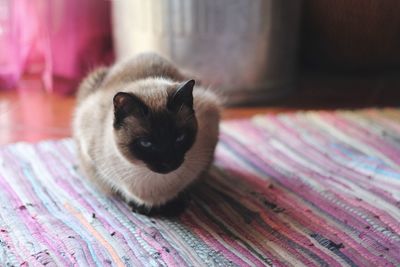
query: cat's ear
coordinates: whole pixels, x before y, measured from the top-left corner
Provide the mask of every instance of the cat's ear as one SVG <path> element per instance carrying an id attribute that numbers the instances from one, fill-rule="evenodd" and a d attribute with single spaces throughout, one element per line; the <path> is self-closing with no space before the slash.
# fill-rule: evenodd
<path id="1" fill-rule="evenodd" d="M 184 106 L 186 106 L 191 111 L 193 111 L 193 89 L 195 84 L 195 80 L 189 80 L 179 85 L 176 91 L 173 95 L 171 99 L 168 104 L 168 108 L 173 111 L 177 112 Z"/>
<path id="2" fill-rule="evenodd" d="M 113 99 L 115 120 L 114 121 L 114 126 L 120 126 L 125 118 L 132 115 L 138 117 L 143 117 L 148 114 L 148 110 L 147 106 L 143 102 L 143 101 L 136 96 L 130 93 L 122 92 L 118 92 Z"/>

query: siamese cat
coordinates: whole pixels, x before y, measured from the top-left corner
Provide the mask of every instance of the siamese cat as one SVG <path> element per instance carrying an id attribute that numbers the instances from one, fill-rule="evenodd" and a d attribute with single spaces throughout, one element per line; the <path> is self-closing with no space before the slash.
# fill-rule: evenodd
<path id="1" fill-rule="evenodd" d="M 118 194 L 131 205 L 134 211 L 146 214 L 177 215 L 185 208 L 184 190 L 202 174 L 212 162 L 215 148 L 218 140 L 221 103 L 216 95 L 211 91 L 195 85 L 195 81 L 187 78 L 170 62 L 156 54 L 143 54 L 131 59 L 108 67 L 101 67 L 89 74 L 80 85 L 77 97 L 77 104 L 73 121 L 73 135 L 77 144 L 80 166 L 84 174 L 107 192 Z"/>

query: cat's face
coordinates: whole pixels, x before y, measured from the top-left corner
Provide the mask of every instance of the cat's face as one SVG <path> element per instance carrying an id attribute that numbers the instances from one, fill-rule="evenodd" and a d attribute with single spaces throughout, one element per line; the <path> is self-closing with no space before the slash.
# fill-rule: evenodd
<path id="1" fill-rule="evenodd" d="M 158 173 L 168 173 L 175 170 L 180 167 L 184 160 L 185 154 L 192 146 L 195 140 L 197 131 L 197 123 L 193 106 L 193 99 L 192 92 L 194 84 L 193 79 L 170 90 L 165 107 L 161 109 L 147 104 L 134 94 L 126 93 L 119 93 L 114 96 L 114 127 L 116 134 L 116 140 L 120 150 L 127 159 L 133 162 L 142 161 L 151 170 Z"/>

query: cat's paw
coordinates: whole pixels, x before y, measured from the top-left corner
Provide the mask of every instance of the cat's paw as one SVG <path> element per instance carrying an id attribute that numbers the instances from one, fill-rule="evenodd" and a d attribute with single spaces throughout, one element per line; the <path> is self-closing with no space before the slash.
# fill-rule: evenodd
<path id="1" fill-rule="evenodd" d="M 138 205 L 137 203 L 133 202 L 132 201 L 128 203 L 130 207 L 131 207 L 133 212 L 149 216 L 175 217 L 180 215 L 186 208 L 189 201 L 188 196 L 186 195 L 182 195 L 160 206 L 149 207 L 144 205 Z"/>
<path id="2" fill-rule="evenodd" d="M 128 204 L 131 208 L 133 212 L 140 214 L 146 215 L 150 215 L 152 208 L 144 205 L 139 205 L 136 203 L 132 201 L 131 200 Z"/>

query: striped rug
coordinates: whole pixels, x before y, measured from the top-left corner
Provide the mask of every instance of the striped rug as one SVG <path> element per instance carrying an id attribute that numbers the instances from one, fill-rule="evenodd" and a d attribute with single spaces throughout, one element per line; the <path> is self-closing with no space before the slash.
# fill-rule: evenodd
<path id="1" fill-rule="evenodd" d="M 225 121 L 222 125 L 221 140 L 217 150 L 215 163 L 205 181 L 194 189 L 192 200 L 187 211 L 176 219 L 152 218 L 135 214 L 120 200 L 106 197 L 89 184 L 76 170 L 75 146 L 71 140 L 48 141 L 35 144 L 18 143 L 0 148 L 0 266 L 264 266 L 400 266 L 400 111 L 393 109 L 379 110 L 372 109 L 352 112 L 312 112 L 281 115 L 260 115 L 248 120 Z"/>

